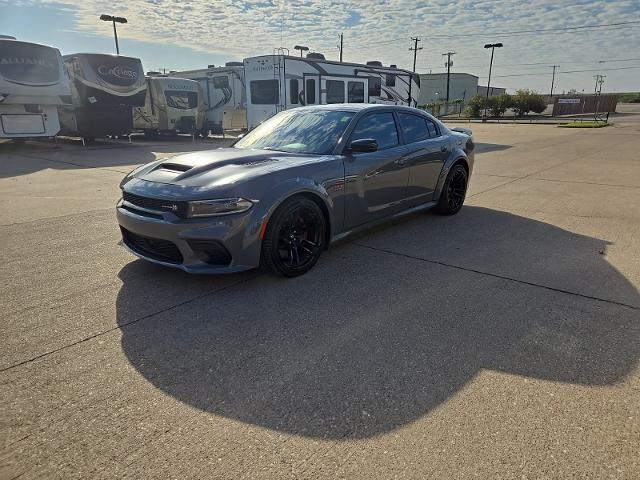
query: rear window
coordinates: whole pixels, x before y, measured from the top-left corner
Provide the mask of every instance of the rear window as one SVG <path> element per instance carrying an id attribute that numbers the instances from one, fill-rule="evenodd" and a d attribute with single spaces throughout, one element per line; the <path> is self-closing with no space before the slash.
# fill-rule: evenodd
<path id="1" fill-rule="evenodd" d="M 422 141 L 430 137 L 427 125 L 427 121 L 423 117 L 415 115 L 403 113 L 399 113 L 398 115 L 400 123 L 406 142 L 411 143 Z"/>
<path id="2" fill-rule="evenodd" d="M 270 79 L 268 80 L 255 80 L 250 82 L 251 104 L 279 104 L 279 83 L 277 79 Z"/>
<path id="3" fill-rule="evenodd" d="M 342 103 L 345 101 L 344 86 L 344 81 L 328 80 L 326 82 L 326 104 L 337 103 Z"/>
<path id="4" fill-rule="evenodd" d="M 198 97 L 196 92 L 184 91 L 168 90 L 164 92 L 168 107 L 185 110 L 188 109 L 196 108 L 198 104 Z"/>

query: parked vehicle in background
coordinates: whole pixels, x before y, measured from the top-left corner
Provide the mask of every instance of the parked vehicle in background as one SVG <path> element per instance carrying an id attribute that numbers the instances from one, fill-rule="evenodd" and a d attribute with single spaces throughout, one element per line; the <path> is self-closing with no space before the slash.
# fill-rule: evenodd
<path id="1" fill-rule="evenodd" d="M 244 64 L 247 104 L 247 122 L 249 130 L 264 120 L 283 110 L 308 105 L 320 105 L 338 103 L 365 103 L 416 106 L 420 87 L 419 76 L 406 70 L 398 69 L 393 65 L 385 67 L 378 61 L 367 62 L 367 65 L 325 60 L 323 55 L 311 53 L 304 58 L 285 55 L 268 55 L 244 59 Z"/>
<path id="2" fill-rule="evenodd" d="M 141 61 L 137 58 L 116 55 L 89 53 L 79 53 L 64 56 L 63 59 L 71 81 L 72 105 L 59 107 L 61 134 L 81 137 L 90 140 L 96 137 L 103 137 L 111 135 L 127 135 L 133 131 L 132 108 L 144 106 L 147 87 Z"/>
<path id="3" fill-rule="evenodd" d="M 48 46 L 16 40 L 12 37 L 2 36 L 0 40 L 0 138 L 24 139 L 30 137 L 46 137 L 55 136 L 60 129 L 57 107 L 61 105 L 71 103 L 71 97 L 69 80 L 64 70 L 62 58 L 58 49 Z"/>
<path id="4" fill-rule="evenodd" d="M 181 133 L 195 134 L 202 129 L 203 119 L 202 100 L 198 81 L 180 78 L 160 76 L 151 76 L 146 78 L 147 87 L 144 107 L 133 107 L 133 129 L 144 131 L 145 135 L 153 138 L 159 134 L 169 134 L 173 135 Z"/>
<path id="5" fill-rule="evenodd" d="M 211 66 L 207 69 L 173 72 L 172 75 L 177 77 L 195 80 L 200 83 L 203 97 L 204 118 L 201 132 L 205 137 L 210 133 L 221 133 L 225 130 L 242 130 L 247 128 L 246 117 L 246 96 L 245 91 L 244 68 L 242 62 L 227 62 L 224 67 L 215 67 Z"/>
<path id="6" fill-rule="evenodd" d="M 339 104 L 296 108 L 279 113 L 248 133 L 231 147 L 179 155 L 155 161 L 131 171 L 121 182 L 122 198 L 116 206 L 124 246 L 136 255 L 149 261 L 195 273 L 229 273 L 263 266 L 275 274 L 293 277 L 308 272 L 330 243 L 392 217 L 433 207 L 439 214 L 454 215 L 462 208 L 474 161 L 474 143 L 470 130 L 453 131 L 423 111 L 403 106 Z"/>

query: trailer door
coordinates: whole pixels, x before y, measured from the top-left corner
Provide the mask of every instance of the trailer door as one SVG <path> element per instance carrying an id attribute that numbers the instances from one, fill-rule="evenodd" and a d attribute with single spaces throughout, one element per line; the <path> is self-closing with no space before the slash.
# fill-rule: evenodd
<path id="1" fill-rule="evenodd" d="M 367 80 L 355 77 L 342 77 L 322 76 L 321 81 L 321 88 L 320 92 L 321 104 L 350 103 L 367 103 Z"/>
<path id="2" fill-rule="evenodd" d="M 320 75 L 316 74 L 303 74 L 304 86 L 304 97 L 305 105 L 313 105 L 320 104 Z"/>

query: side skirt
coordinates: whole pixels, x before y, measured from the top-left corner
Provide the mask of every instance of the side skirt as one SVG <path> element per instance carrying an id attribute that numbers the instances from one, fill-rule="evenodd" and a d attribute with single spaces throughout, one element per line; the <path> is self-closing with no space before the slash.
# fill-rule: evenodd
<path id="1" fill-rule="evenodd" d="M 352 235 L 354 235 L 362 232 L 395 219 L 433 208 L 438 203 L 435 201 L 432 201 L 413 207 L 383 218 L 358 226 L 353 229 L 341 233 L 332 237 L 330 245 L 337 243 Z"/>

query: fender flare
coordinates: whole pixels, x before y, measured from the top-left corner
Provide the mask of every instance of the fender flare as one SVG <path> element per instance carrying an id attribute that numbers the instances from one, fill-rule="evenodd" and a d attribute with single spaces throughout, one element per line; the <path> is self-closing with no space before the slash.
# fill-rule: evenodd
<path id="1" fill-rule="evenodd" d="M 451 153 L 453 153 L 447 160 L 443 165 L 435 188 L 433 197 L 433 201 L 437 202 L 440 198 L 447 176 L 453 165 L 459 163 L 463 163 L 470 174 L 470 167 L 469 162 L 466 156 L 463 152 L 459 151 L 455 151 Z"/>

